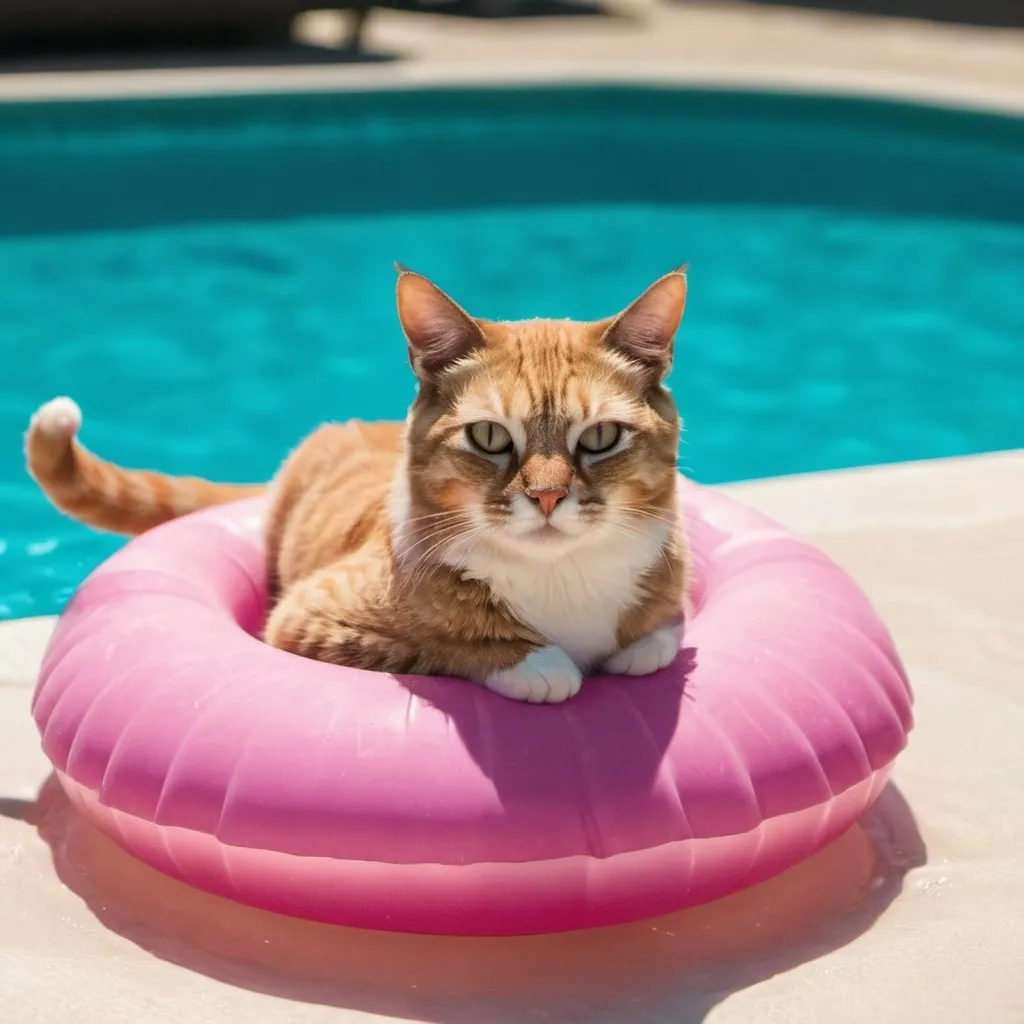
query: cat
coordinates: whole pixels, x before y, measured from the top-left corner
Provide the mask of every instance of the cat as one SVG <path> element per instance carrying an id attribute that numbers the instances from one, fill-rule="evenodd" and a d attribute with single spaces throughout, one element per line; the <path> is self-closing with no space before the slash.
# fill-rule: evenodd
<path id="1" fill-rule="evenodd" d="M 230 485 L 124 469 L 95 457 L 77 441 L 82 412 L 70 398 L 53 399 L 34 414 L 26 438 L 27 468 L 56 507 L 90 526 L 132 535 L 201 508 L 269 491 L 265 536 L 271 606 L 263 637 L 271 645 L 309 658 L 381 672 L 450 675 L 475 681 L 508 698 L 536 703 L 565 701 L 579 691 L 584 676 L 597 671 L 644 676 L 668 666 L 680 652 L 689 561 L 676 492 L 680 418 L 665 383 L 687 294 L 685 269 L 664 275 L 616 317 L 594 322 L 543 320 L 500 322 L 473 318 L 427 278 L 398 266 L 397 307 L 418 389 L 406 422 L 324 424 L 304 440 L 268 485 Z"/>

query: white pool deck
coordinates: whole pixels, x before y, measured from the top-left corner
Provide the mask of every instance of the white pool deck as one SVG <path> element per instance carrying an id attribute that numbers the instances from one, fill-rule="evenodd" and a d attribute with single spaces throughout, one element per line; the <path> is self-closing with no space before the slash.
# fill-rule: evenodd
<path id="1" fill-rule="evenodd" d="M 51 778 L 27 709 L 51 620 L 0 624 L 0 1021 L 10 1024 L 80 1020 L 105 1024 L 427 1021 L 439 1024 L 767 1024 L 975 1024 L 1020 1024 L 1024 1015 L 1024 460 L 1019 452 L 756 482 L 728 490 L 815 541 L 859 580 L 892 630 L 915 687 L 917 726 L 877 812 L 821 853 L 777 879 L 710 906 L 626 927 L 559 936 L 493 940 L 443 939 L 358 932 L 275 917 L 194 891 L 131 860 L 72 812 Z M 629 24 L 583 19 L 505 24 L 383 14 L 371 23 L 370 47 L 407 54 L 397 65 L 0 76 L 0 99 L 286 88 L 398 87 L 431 81 L 640 77 L 898 95 L 945 103 L 1024 112 L 1024 34 L 719 3 L 654 9 L 644 22 Z M 326 14 L 306 28 L 330 39 L 333 21 Z"/>

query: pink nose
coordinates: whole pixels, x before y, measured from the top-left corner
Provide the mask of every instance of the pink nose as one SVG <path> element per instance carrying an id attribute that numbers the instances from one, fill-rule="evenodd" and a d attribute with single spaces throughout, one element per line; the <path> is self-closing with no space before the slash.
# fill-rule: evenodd
<path id="1" fill-rule="evenodd" d="M 537 502 L 546 517 L 550 517 L 559 503 L 568 495 L 568 489 L 563 487 L 555 487 L 540 489 L 526 489 L 526 496 Z"/>

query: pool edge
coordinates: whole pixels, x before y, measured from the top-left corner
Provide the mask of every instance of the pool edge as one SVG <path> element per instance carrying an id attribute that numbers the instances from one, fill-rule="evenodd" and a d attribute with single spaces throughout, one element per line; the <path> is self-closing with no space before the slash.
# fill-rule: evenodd
<path id="1" fill-rule="evenodd" d="M 763 64 L 744 66 L 726 63 L 678 64 L 631 61 L 550 61 L 519 64 L 455 64 L 427 61 L 420 63 L 363 66 L 339 65 L 157 69 L 116 71 L 11 73 L 0 77 L 0 104 L 138 98 L 167 98 L 319 92 L 405 91 L 426 88 L 513 88 L 527 86 L 604 86 L 621 85 L 823 96 L 841 99 L 872 99 L 1017 116 L 1024 115 L 1024 88 L 870 69 L 857 70 Z"/>

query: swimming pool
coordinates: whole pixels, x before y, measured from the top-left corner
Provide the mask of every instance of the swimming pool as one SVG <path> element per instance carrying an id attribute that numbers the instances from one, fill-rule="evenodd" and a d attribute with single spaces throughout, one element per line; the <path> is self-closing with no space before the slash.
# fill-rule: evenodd
<path id="1" fill-rule="evenodd" d="M 121 542 L 77 527 L 52 511 L 23 472 L 19 440 L 32 408 L 54 394 L 70 393 L 84 406 L 87 444 L 121 462 L 230 479 L 264 479 L 301 435 L 323 419 L 399 417 L 412 394 L 404 348 L 393 314 L 393 259 L 429 274 L 478 315 L 506 318 L 540 315 L 595 317 L 615 311 L 659 273 L 689 260 L 691 291 L 672 382 L 688 424 L 681 465 L 696 479 L 711 482 L 1015 447 L 1024 443 L 1024 122 L 1008 118 L 863 101 L 629 87 L 540 88 L 11 105 L 0 108 L 0 483 L 0 618 L 56 612 L 87 571 Z"/>

